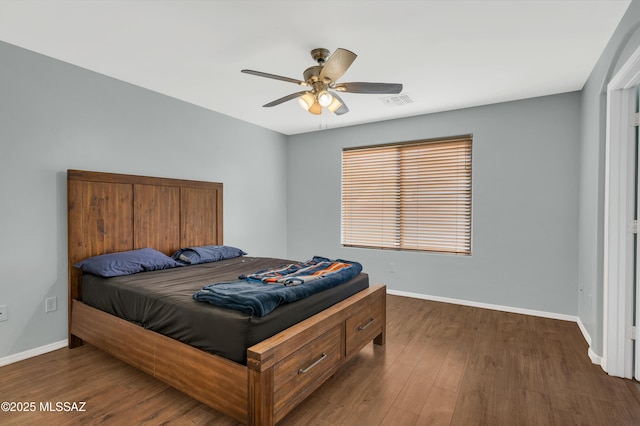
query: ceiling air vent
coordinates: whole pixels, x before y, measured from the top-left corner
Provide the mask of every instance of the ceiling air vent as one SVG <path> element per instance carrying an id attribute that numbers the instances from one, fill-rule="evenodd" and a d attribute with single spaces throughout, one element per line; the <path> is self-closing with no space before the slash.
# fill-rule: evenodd
<path id="1" fill-rule="evenodd" d="M 382 103 L 388 106 L 401 106 L 414 103 L 414 101 L 409 94 L 401 94 L 380 98 L 379 99 Z"/>

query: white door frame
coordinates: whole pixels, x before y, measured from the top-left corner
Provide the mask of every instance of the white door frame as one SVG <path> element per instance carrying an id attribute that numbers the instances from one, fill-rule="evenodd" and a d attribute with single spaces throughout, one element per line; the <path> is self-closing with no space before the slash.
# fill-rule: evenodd
<path id="1" fill-rule="evenodd" d="M 632 55 L 611 80 L 607 87 L 607 109 L 605 161 L 604 259 L 603 351 L 602 367 L 609 375 L 631 378 L 633 369 L 633 343 L 629 335 L 633 308 L 634 262 L 633 235 L 630 230 L 635 204 L 635 128 L 631 119 L 635 109 L 635 86 L 640 84 L 640 47 Z"/>

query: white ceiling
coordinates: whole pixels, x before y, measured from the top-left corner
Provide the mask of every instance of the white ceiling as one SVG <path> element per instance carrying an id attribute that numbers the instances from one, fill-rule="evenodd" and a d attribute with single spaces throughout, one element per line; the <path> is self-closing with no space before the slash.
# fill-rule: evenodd
<path id="1" fill-rule="evenodd" d="M 222 0 L 0 0 L 0 40 L 285 134 L 293 134 L 577 90 L 581 89 L 631 0 L 441 1 L 325 0 L 266 1 Z M 293 100 L 269 109 L 260 105 L 303 89 L 295 84 L 239 73 L 246 68 L 303 80 L 302 71 L 315 64 L 308 52 L 315 47 L 350 49 L 359 56 L 339 82 L 359 81 L 401 83 L 414 103 L 399 106 L 381 101 L 386 95 L 342 94 L 351 112 L 339 117 L 324 111 L 319 117 L 304 111 Z"/>

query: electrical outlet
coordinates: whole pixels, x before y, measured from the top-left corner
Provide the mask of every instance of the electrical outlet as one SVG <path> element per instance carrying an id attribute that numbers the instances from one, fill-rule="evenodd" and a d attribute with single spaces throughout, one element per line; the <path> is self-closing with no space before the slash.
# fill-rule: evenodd
<path id="1" fill-rule="evenodd" d="M 6 321 L 8 320 L 8 316 L 7 305 L 3 305 L 1 306 L 0 307 L 0 321 Z"/>
<path id="2" fill-rule="evenodd" d="M 57 297 L 52 297 L 45 299 L 45 312 L 52 312 L 57 310 Z"/>

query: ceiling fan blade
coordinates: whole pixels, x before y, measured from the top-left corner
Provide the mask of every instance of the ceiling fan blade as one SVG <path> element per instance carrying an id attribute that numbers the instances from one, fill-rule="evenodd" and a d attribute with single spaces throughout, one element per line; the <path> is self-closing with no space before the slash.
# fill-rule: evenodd
<path id="1" fill-rule="evenodd" d="M 327 78 L 333 82 L 337 81 L 346 71 L 354 61 L 358 55 L 348 50 L 341 48 L 337 48 L 334 52 L 327 60 L 322 69 L 319 76 L 321 80 Z"/>
<path id="2" fill-rule="evenodd" d="M 309 91 L 302 91 L 300 92 L 294 93 L 283 97 L 266 104 L 262 106 L 265 107 L 272 107 L 280 104 L 285 102 L 299 97 L 304 94 L 308 92 Z"/>
<path id="3" fill-rule="evenodd" d="M 342 115 L 348 112 L 349 112 L 349 108 L 346 105 L 342 98 L 339 97 L 335 92 L 331 92 L 332 96 L 333 96 L 342 104 L 338 109 L 334 111 L 334 114 L 338 115 Z"/>
<path id="4" fill-rule="evenodd" d="M 403 89 L 403 84 L 381 83 L 353 82 L 349 83 L 342 83 L 335 86 L 334 90 L 342 92 L 373 94 L 399 94 Z"/>
<path id="5" fill-rule="evenodd" d="M 257 76 L 269 78 L 283 81 L 298 84 L 303 86 L 307 86 L 307 83 L 303 81 L 291 78 L 263 72 L 246 69 L 242 69 L 241 72 Z"/>

